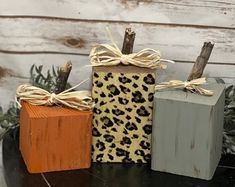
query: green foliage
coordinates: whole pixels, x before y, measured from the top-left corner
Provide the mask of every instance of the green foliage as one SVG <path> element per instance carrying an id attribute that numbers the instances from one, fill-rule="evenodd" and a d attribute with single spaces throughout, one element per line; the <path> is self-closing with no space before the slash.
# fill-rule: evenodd
<path id="1" fill-rule="evenodd" d="M 231 85 L 227 87 L 225 91 L 225 98 L 224 117 L 224 135 L 223 148 L 223 152 L 226 153 L 230 153 L 235 154 L 235 85 Z"/>
<path id="2" fill-rule="evenodd" d="M 56 80 L 58 79 L 58 75 L 59 69 L 58 67 L 56 71 L 53 65 L 52 70 L 53 71 L 47 70 L 47 72 L 45 76 L 43 73 L 43 67 L 41 64 L 40 66 L 32 65 L 30 69 L 30 84 L 34 86 L 39 87 L 46 90 L 50 92 L 54 92 L 56 85 Z M 4 113 L 1 106 L 0 107 L 0 140 L 8 130 L 17 126 L 18 126 L 19 118 L 19 109 L 15 106 L 13 102 L 11 103 L 10 104 L 9 109 Z M 71 85 L 67 82 L 66 89 L 71 88 Z"/>
<path id="3" fill-rule="evenodd" d="M 52 67 L 52 71 L 48 70 L 47 71 L 46 75 L 43 74 L 43 65 L 38 66 L 34 65 L 32 65 L 30 69 L 30 83 L 34 86 L 39 87 L 48 91 L 51 93 L 54 92 L 54 91 L 56 87 L 56 83 L 58 78 L 59 73 L 59 69 L 58 67 L 56 71 L 53 65 Z M 71 85 L 68 83 L 67 82 L 66 89 L 71 88 Z"/>
<path id="4" fill-rule="evenodd" d="M 32 67 L 30 69 L 30 83 L 34 86 L 39 87 L 48 91 L 51 92 L 55 89 L 56 83 L 56 79 L 58 75 L 58 70 L 56 71 L 53 65 L 52 70 L 52 74 L 49 69 L 46 74 L 45 76 L 42 72 L 43 70 L 43 66 L 41 65 L 37 67 L 36 65 L 32 65 Z"/>
<path id="5" fill-rule="evenodd" d="M 235 85 L 231 85 L 226 89 L 225 96 L 225 101 L 224 118 L 224 127 L 227 132 L 228 132 L 234 129 L 235 131 Z"/>
<path id="6" fill-rule="evenodd" d="M 18 126 L 19 116 L 19 109 L 15 106 L 13 102 L 11 102 L 10 105 L 9 109 L 4 113 L 2 109 L 2 107 L 0 107 L 0 127 L 2 128 L 2 132 L 0 134 L 0 139 L 2 139 L 2 138 L 7 131 L 12 128 L 16 128 L 14 127 Z"/>

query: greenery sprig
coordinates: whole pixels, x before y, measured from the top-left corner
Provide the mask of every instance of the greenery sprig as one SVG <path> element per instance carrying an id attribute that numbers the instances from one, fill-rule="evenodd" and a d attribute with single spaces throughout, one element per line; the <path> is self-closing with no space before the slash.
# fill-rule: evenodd
<path id="1" fill-rule="evenodd" d="M 231 85 L 227 87 L 225 91 L 225 98 L 224 117 L 224 128 L 223 145 L 223 153 L 230 153 L 235 154 L 235 85 Z"/>
<path id="2" fill-rule="evenodd" d="M 0 139 L 2 139 L 6 132 L 7 132 L 11 129 L 16 127 L 17 125 L 18 127 L 19 117 L 19 109 L 15 106 L 13 102 L 11 102 L 9 107 L 7 111 L 7 112 L 4 113 L 2 109 L 2 107 L 0 107 L 0 125 L 1 129 L 0 134 Z"/>
<path id="3" fill-rule="evenodd" d="M 46 74 L 43 73 L 43 65 L 35 66 L 37 65 L 32 65 L 30 69 L 30 84 L 34 86 L 39 87 L 53 93 L 56 87 L 56 82 L 58 78 L 59 68 L 55 69 L 53 65 L 52 70 L 47 70 Z M 11 129 L 17 127 L 19 122 L 19 109 L 15 106 L 13 102 L 11 102 L 7 111 L 7 112 L 4 113 L 1 106 L 0 107 L 0 141 L 6 133 Z M 71 88 L 71 86 L 68 82 L 66 85 L 66 89 Z"/>
<path id="4" fill-rule="evenodd" d="M 56 71 L 53 65 L 52 67 L 52 70 L 47 70 L 47 72 L 45 76 L 43 73 L 43 65 L 38 66 L 34 65 L 32 65 L 30 69 L 30 84 L 32 84 L 32 85 L 43 89 L 46 90 L 51 93 L 55 91 L 57 82 L 59 75 L 59 69 L 58 67 Z M 67 83 L 66 88 L 66 89 L 71 88 L 71 87 L 70 83 Z"/>

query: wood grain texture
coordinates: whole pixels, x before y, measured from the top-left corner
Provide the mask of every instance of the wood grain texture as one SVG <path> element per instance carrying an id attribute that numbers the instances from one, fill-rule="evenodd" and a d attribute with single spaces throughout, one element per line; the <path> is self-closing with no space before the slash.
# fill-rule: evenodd
<path id="1" fill-rule="evenodd" d="M 214 44 L 210 42 L 204 42 L 203 46 L 202 47 L 201 51 L 195 62 L 193 67 L 190 73 L 188 79 L 187 77 L 187 81 L 190 81 L 194 79 L 201 78 L 202 75 L 210 56 L 214 46 Z"/>
<path id="2" fill-rule="evenodd" d="M 91 21 L 69 21 L 49 19 L 15 18 L 0 18 L 0 40 L 1 44 L 0 48 L 0 52 L 11 53 L 45 53 L 68 54 L 89 54 L 92 46 L 98 43 L 110 43 L 110 41 L 106 34 L 105 27 L 109 26 L 114 37 L 117 42 L 118 46 L 122 46 L 123 32 L 127 26 L 132 27 L 136 32 L 136 37 L 134 51 L 138 51 L 146 47 L 158 49 L 162 52 L 162 58 L 165 58 L 182 61 L 191 61 L 195 59 L 199 53 L 203 42 L 209 40 L 215 42 L 215 47 L 210 59 L 211 62 L 234 63 L 235 55 L 235 41 L 233 40 L 235 33 L 235 29 L 211 28 L 203 28 L 183 26 L 151 24 L 140 24 L 105 22 Z"/>
<path id="3" fill-rule="evenodd" d="M 132 28 L 126 28 L 124 36 L 124 38 L 121 52 L 123 53 L 121 54 L 129 54 L 133 53 L 134 42 L 136 33 L 135 32 L 130 29 Z"/>
<path id="4" fill-rule="evenodd" d="M 119 20 L 132 22 L 134 21 L 160 23 L 177 24 L 201 25 L 212 26 L 235 27 L 235 2 L 232 0 L 220 0 L 216 1 L 206 0 L 208 1 L 200 0 L 196 1 L 190 0 L 137 0 L 132 0 L 128 1 L 124 0 L 100 0 L 98 4 L 96 0 L 85 1 L 69 0 L 42 0 L 39 2 L 28 0 L 21 0 L 21 2 L 16 4 L 14 0 L 8 0 L 6 4 L 6 0 L 1 0 L 1 15 L 19 15 L 36 16 L 59 17 L 75 19 L 112 20 Z M 146 11 L 146 15 L 142 13 Z"/>
<path id="5" fill-rule="evenodd" d="M 88 56 L 65 55 L 53 54 L 55 55 L 45 54 L 22 55 L 18 54 L 0 54 L 0 64 L 2 68 L 7 69 L 11 71 L 17 71 L 17 74 L 9 75 L 4 76 L 0 80 L 0 106 L 2 106 L 5 112 L 9 106 L 9 103 L 14 101 L 15 91 L 17 87 L 21 84 L 28 83 L 30 75 L 30 67 L 34 64 L 38 65 L 43 65 L 43 69 L 45 74 L 48 69 L 52 69 L 52 66 L 57 67 L 61 66 L 61 65 L 70 60 L 72 61 L 73 65 L 73 69 L 70 76 L 68 81 L 73 85 L 75 85 L 88 78 L 91 76 L 91 67 L 87 65 L 89 64 L 89 60 Z M 77 88 L 80 90 L 85 89 L 90 89 L 91 85 L 89 80 Z"/>
<path id="6" fill-rule="evenodd" d="M 91 130 L 92 112 L 83 112 L 76 110 L 56 106 L 52 107 L 40 106 L 36 106 L 23 102 L 20 114 L 20 143 L 19 147 L 28 170 L 31 173 L 37 173 L 53 171 L 69 170 L 74 169 L 89 168 L 91 163 Z"/>
<path id="7" fill-rule="evenodd" d="M 151 168 L 154 170 L 166 172 L 198 178 L 210 180 L 212 177 L 221 157 L 223 124 L 224 97 L 224 85 L 214 84 L 210 84 L 205 87 L 214 91 L 214 95 L 205 99 L 205 96 L 191 93 L 187 93 L 181 90 L 177 90 L 158 92 L 155 93 L 154 100 L 155 108 L 153 124 L 152 149 L 152 162 Z"/>
<path id="8" fill-rule="evenodd" d="M 0 65 L 0 79 L 8 76 L 13 76 L 14 75 L 13 71 L 7 68 L 1 67 Z"/>
<path id="9" fill-rule="evenodd" d="M 70 61 L 68 62 L 63 65 L 59 67 L 57 72 L 58 74 L 58 76 L 56 80 L 55 90 L 53 92 L 56 94 L 58 94 L 62 92 L 66 89 L 67 81 L 69 77 L 70 73 L 72 69 L 72 64 Z"/>
<path id="10" fill-rule="evenodd" d="M 91 78 L 91 73 L 92 69 L 90 65 L 88 56 L 70 55 L 48 54 L 33 54 L 29 55 L 13 54 L 0 54 L 0 63 L 3 68 L 14 72 L 17 68 L 17 74 L 10 76 L 6 76 L 0 79 L 0 105 L 6 110 L 9 106 L 9 101 L 14 101 L 15 91 L 18 85 L 29 82 L 29 76 L 30 67 L 34 64 L 39 65 L 43 65 L 44 73 L 53 66 L 58 67 L 68 61 L 72 61 L 73 67 L 68 81 L 73 85 L 75 85 L 87 78 Z M 192 69 L 193 63 L 178 62 L 174 64 L 168 64 L 168 68 L 165 70 L 157 70 L 157 82 L 168 81 L 174 79 L 186 80 L 189 72 Z M 205 69 L 203 76 L 214 78 L 215 77 L 219 77 L 224 79 L 227 83 L 231 83 L 235 84 L 235 65 L 208 64 Z M 78 89 L 82 89 L 91 90 L 91 82 L 90 80 L 85 83 L 81 85 Z"/>
<path id="11" fill-rule="evenodd" d="M 32 64 L 43 64 L 47 70 L 53 65 L 58 66 L 69 60 L 72 61 L 74 68 L 68 81 L 75 85 L 86 77 L 91 76 L 91 67 L 87 66 L 89 63 L 88 55 L 92 46 L 97 43 L 110 43 L 104 27 L 109 26 L 118 45 L 121 48 L 123 37 L 123 32 L 126 27 L 132 27 L 136 32 L 136 37 L 134 51 L 149 47 L 160 50 L 163 58 L 175 60 L 182 63 L 178 63 L 174 65 L 170 65 L 166 71 L 159 71 L 158 83 L 164 80 L 177 79 L 181 79 L 186 80 L 186 76 L 190 71 L 193 63 L 187 63 L 195 60 L 200 51 L 201 45 L 204 41 L 215 41 L 215 46 L 209 62 L 216 65 L 209 64 L 205 70 L 204 75 L 211 77 L 222 77 L 229 83 L 234 83 L 235 46 L 234 35 L 235 4 L 233 0 L 207 1 L 168 0 L 164 1 L 152 0 L 129 1 L 119 0 L 102 0 L 98 3 L 94 0 L 89 1 L 63 0 L 42 0 L 38 2 L 27 0 L 23 0 L 19 3 L 16 3 L 12 0 L 6 1 L 0 0 L 1 5 L 0 18 L 0 65 L 4 70 L 4 75 L 0 80 L 0 103 L 5 109 L 14 98 L 14 91 L 19 84 L 28 82 L 29 74 L 29 69 Z M 81 89 L 90 89 L 90 82 L 81 85 Z M 12 73 L 6 73 L 6 69 L 10 70 Z M 147 11 L 147 15 L 142 13 Z"/>

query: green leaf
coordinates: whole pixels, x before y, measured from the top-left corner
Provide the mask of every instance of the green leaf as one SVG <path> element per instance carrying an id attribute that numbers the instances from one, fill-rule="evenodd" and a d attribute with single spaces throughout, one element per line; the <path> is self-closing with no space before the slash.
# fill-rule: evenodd
<path id="1" fill-rule="evenodd" d="M 35 67 L 35 64 L 33 64 L 30 69 L 30 74 L 32 77 L 33 73 Z"/>
<path id="2" fill-rule="evenodd" d="M 54 77 L 58 76 L 57 75 L 56 71 L 55 70 L 54 66 L 52 66 L 52 72 Z"/>
<path id="3" fill-rule="evenodd" d="M 235 109 L 235 103 L 233 102 L 232 102 L 226 107 L 229 109 Z"/>
<path id="4" fill-rule="evenodd" d="M 35 83 L 39 83 L 39 81 L 41 77 L 40 73 L 39 75 L 37 75 L 35 79 Z"/>
<path id="5" fill-rule="evenodd" d="M 41 74 L 43 66 L 44 65 L 40 65 L 38 68 L 38 72 Z"/>
<path id="6" fill-rule="evenodd" d="M 50 70 L 47 71 L 47 76 L 45 80 L 45 83 L 51 82 L 49 81 L 53 78 L 52 77 L 50 74 Z"/>
<path id="7" fill-rule="evenodd" d="M 228 86 L 225 90 L 226 98 L 227 98 L 230 92 L 233 88 L 233 85 Z"/>
<path id="8" fill-rule="evenodd" d="M 235 138 L 234 140 L 235 132 L 235 86 L 233 85 L 231 85 L 227 87 L 225 91 L 225 97 L 224 116 L 224 130 L 226 134 L 226 137 L 224 134 L 223 148 L 223 152 L 226 153 L 230 153 L 235 154 Z"/>

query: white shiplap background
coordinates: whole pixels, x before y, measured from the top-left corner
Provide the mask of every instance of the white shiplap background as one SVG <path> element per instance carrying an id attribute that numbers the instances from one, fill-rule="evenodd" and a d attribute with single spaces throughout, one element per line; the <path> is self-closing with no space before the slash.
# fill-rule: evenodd
<path id="1" fill-rule="evenodd" d="M 118 45 L 121 47 L 124 31 L 126 27 L 131 27 L 136 33 L 136 37 L 134 51 L 149 47 L 161 50 L 163 58 L 175 60 L 178 63 L 169 65 L 168 70 L 158 72 L 159 76 L 158 81 L 173 79 L 186 79 L 199 52 L 204 41 L 213 41 L 215 44 L 209 63 L 206 68 L 204 75 L 208 77 L 221 77 L 228 83 L 235 83 L 235 0 L 158 0 L 52 0 L 0 0 L 0 104 L 5 110 L 9 107 L 9 102 L 13 100 L 16 87 L 20 84 L 28 82 L 29 74 L 29 70 L 32 64 L 43 65 L 45 70 L 51 68 L 53 65 L 58 66 L 70 60 L 74 63 L 69 82 L 76 84 L 85 78 L 90 76 L 91 68 L 87 66 L 89 62 L 88 54 L 93 44 L 110 42 L 106 35 L 105 26 L 109 27 Z M 2 164 L 0 164 L 0 186 L 6 186 L 2 182 Z M 88 83 L 82 87 L 90 90 L 90 83 Z"/>
<path id="2" fill-rule="evenodd" d="M 216 43 L 212 53 L 209 64 L 206 68 L 204 75 L 208 77 L 221 77 L 228 83 L 235 83 L 235 0 L 200 0 L 196 1 L 192 0 L 91 0 L 42 0 L 38 1 L 34 0 L 0 0 L 0 104 L 6 110 L 11 100 L 13 100 L 16 87 L 20 84 L 28 81 L 29 75 L 29 70 L 32 64 L 43 65 L 45 70 L 50 68 L 54 65 L 57 66 L 71 60 L 73 64 L 73 68 L 69 80 L 72 84 L 76 84 L 86 77 L 90 76 L 91 68 L 87 66 L 89 63 L 88 55 L 92 46 L 97 43 L 109 43 L 105 28 L 108 25 L 118 45 L 121 47 L 125 28 L 130 26 L 136 33 L 134 52 L 147 47 L 161 50 L 162 58 L 175 60 L 178 63 L 170 65 L 166 71 L 159 71 L 158 81 L 173 79 L 186 79 L 192 67 L 193 63 L 200 51 L 204 41 L 212 41 Z M 83 88 L 90 89 L 90 83 L 86 83 Z"/>

